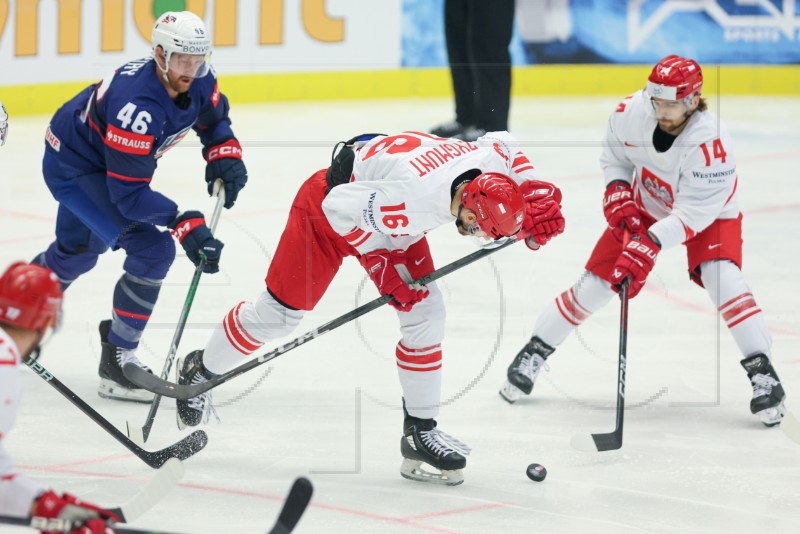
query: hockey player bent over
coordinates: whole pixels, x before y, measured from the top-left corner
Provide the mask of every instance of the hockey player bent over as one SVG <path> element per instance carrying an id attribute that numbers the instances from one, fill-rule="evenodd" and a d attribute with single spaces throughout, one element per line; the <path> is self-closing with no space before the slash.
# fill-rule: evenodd
<path id="1" fill-rule="evenodd" d="M 19 368 L 22 361 L 32 355 L 38 356 L 40 343 L 47 332 L 55 328 L 62 301 L 62 291 L 58 278 L 49 269 L 36 265 L 30 265 L 20 262 L 11 265 L 0 277 L 0 515 L 53 518 L 78 522 L 84 525 L 72 530 L 72 534 L 105 534 L 115 532 L 106 525 L 119 519 L 112 512 L 82 501 L 67 493 L 59 495 L 52 490 L 44 490 L 35 482 L 15 472 L 11 459 L 3 449 L 2 440 L 12 428 L 19 407 L 22 394 L 22 376 Z"/>
<path id="2" fill-rule="evenodd" d="M 736 168 L 729 134 L 723 122 L 708 109 L 701 93 L 703 80 L 700 66 L 693 60 L 671 55 L 661 60 L 653 69 L 645 88 L 622 101 L 610 118 L 601 158 L 605 179 L 604 213 L 609 225 L 596 245 L 578 283 L 557 297 L 536 321 L 533 335 L 508 368 L 508 380 L 499 393 L 509 402 L 515 402 L 521 394 L 530 394 L 541 366 L 570 332 L 612 299 L 624 278 L 630 277 L 629 297 L 638 295 L 661 250 L 683 243 L 687 250 L 690 279 L 707 290 L 712 301 L 722 315 L 743 356 L 741 362 L 754 388 L 750 409 L 768 427 L 779 423 L 784 414 L 784 391 L 770 360 L 771 339 L 762 313 L 741 271 L 742 258 L 741 215 L 738 201 Z"/>
<path id="3" fill-rule="evenodd" d="M 514 235 L 537 247 L 564 230 L 560 207 L 560 192 L 553 184 L 537 181 L 533 167 L 508 132 L 493 132 L 471 143 L 414 132 L 397 135 L 364 135 L 348 141 L 329 167 L 315 173 L 300 187 L 266 278 L 266 290 L 253 302 L 242 302 L 233 307 L 216 328 L 204 351 L 191 352 L 179 367 L 179 384 L 198 384 L 237 365 L 267 342 L 292 333 L 307 310 L 312 310 L 324 294 L 346 256 L 355 256 L 383 295 L 393 295 L 392 306 L 397 309 L 401 335 L 395 353 L 405 410 L 401 453 L 405 459 L 400 473 L 407 478 L 453 485 L 461 483 L 467 446 L 438 429 L 435 419 L 439 412 L 445 309 L 442 295 L 434 282 L 425 287 L 408 283 L 435 270 L 425 233 L 444 224 L 455 222 L 460 234 L 498 238 Z M 187 401 L 178 401 L 178 415 L 182 424 L 195 425 L 207 421 L 212 408 L 210 391 Z M 431 473 L 420 468 L 423 462 L 441 472 Z"/>
<path id="4" fill-rule="evenodd" d="M 199 211 L 180 211 L 175 202 L 149 187 L 159 158 L 193 129 L 199 135 L 207 164 L 205 177 L 210 191 L 217 177 L 225 182 L 226 208 L 232 207 L 247 178 L 240 145 L 231 131 L 227 98 L 220 92 L 215 74 L 208 64 L 212 43 L 202 20 L 191 12 L 167 12 L 156 20 L 152 35 L 152 56 L 129 62 L 96 85 L 89 86 L 57 111 L 47 130 L 43 170 L 46 183 L 59 204 L 55 241 L 33 261 L 51 268 L 60 279 L 64 289 L 95 266 L 99 255 L 111 248 L 125 250 L 124 273 L 115 286 L 111 319 L 100 322 L 102 352 L 99 373 L 101 380 L 98 392 L 102 397 L 149 403 L 153 395 L 129 382 L 121 372 L 121 364 L 132 362 L 142 366 L 135 352 L 157 299 L 162 283 L 175 257 L 175 247 L 170 228 L 195 266 L 205 257 L 204 272 L 217 273 L 223 243 L 213 237 Z"/>

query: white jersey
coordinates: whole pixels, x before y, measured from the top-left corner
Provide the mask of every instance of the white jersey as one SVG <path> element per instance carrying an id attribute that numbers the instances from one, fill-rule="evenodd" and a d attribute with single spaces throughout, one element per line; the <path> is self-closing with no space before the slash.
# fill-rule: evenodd
<path id="1" fill-rule="evenodd" d="M 724 123 L 710 111 L 696 112 L 691 115 L 685 128 L 666 152 L 657 152 L 653 145 L 653 135 L 657 122 L 649 97 L 640 91 L 623 100 L 610 118 L 601 158 L 601 163 L 606 184 L 618 179 L 632 184 L 635 200 L 640 209 L 657 221 L 649 229 L 660 241 L 663 249 L 685 242 L 706 228 L 717 219 L 736 219 L 740 213 L 736 188 L 738 181 L 733 153 L 733 144 Z"/>
<path id="2" fill-rule="evenodd" d="M 455 217 L 451 212 L 451 187 L 458 176 L 472 169 L 477 169 L 481 172 L 497 172 L 505 174 L 518 183 L 537 179 L 533 166 L 519 148 L 519 144 L 509 132 L 489 132 L 474 143 L 442 138 L 419 132 L 405 132 L 399 135 L 376 137 L 357 147 L 350 183 L 335 186 L 328 194 L 322 204 L 324 212 L 333 229 L 347 240 L 360 254 L 379 249 L 405 249 L 423 237 L 425 233 L 442 225 L 455 222 Z"/>
<path id="3" fill-rule="evenodd" d="M 15 473 L 10 456 L 5 452 L 3 445 L 15 421 L 22 394 L 22 382 L 20 374 L 20 359 L 16 344 L 4 330 L 0 327 L 0 515 L 12 515 L 22 517 L 27 517 L 30 511 L 31 503 L 40 491 L 39 487 L 34 481 Z"/>

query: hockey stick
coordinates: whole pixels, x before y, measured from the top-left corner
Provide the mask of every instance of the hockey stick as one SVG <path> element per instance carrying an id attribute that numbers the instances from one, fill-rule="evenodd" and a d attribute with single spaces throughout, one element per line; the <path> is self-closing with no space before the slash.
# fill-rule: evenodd
<path id="1" fill-rule="evenodd" d="M 167 381 L 148 373 L 134 364 L 126 364 L 123 368 L 124 375 L 132 382 L 143 388 L 160 395 L 180 399 L 192 398 L 220 385 L 299 346 L 339 327 L 382 306 L 391 300 L 391 295 L 384 295 L 357 308 L 303 335 L 256 358 L 251 359 L 240 365 L 203 383 L 194 385 L 181 385 Z M 483 248 L 438 269 L 414 282 L 420 284 L 427 284 L 510 245 L 516 242 L 510 239 L 492 248 Z"/>
<path id="2" fill-rule="evenodd" d="M 143 488 L 137 492 L 132 499 L 120 506 L 109 510 L 120 518 L 120 523 L 124 523 L 138 519 L 164 497 L 170 490 L 176 486 L 183 476 L 185 471 L 183 465 L 179 460 L 173 458 L 168 460 L 164 464 Z M 69 531 L 79 526 L 71 521 L 62 519 L 38 517 L 24 518 L 0 515 L 0 523 L 23 526 L 28 526 L 45 531 Z M 114 528 L 117 532 L 145 532 L 137 530 L 120 528 L 115 523 Z"/>
<path id="3" fill-rule="evenodd" d="M 572 437 L 571 444 L 575 449 L 587 452 L 598 452 L 621 449 L 623 438 L 624 407 L 625 399 L 627 335 L 629 277 L 621 283 L 620 298 L 621 302 L 620 311 L 620 326 L 618 372 L 616 418 L 616 427 L 614 431 L 609 433 L 588 434 L 577 434 Z"/>
<path id="4" fill-rule="evenodd" d="M 170 458 L 177 458 L 181 460 L 185 460 L 204 448 L 208 441 L 208 437 L 204 431 L 198 430 L 192 433 L 173 445 L 157 451 L 147 451 L 136 444 L 84 401 L 33 358 L 27 357 L 23 362 L 31 369 L 72 403 L 125 447 L 152 468 L 158 468 L 165 464 Z"/>
<path id="5" fill-rule="evenodd" d="M 783 419 L 781 422 L 780 427 L 784 434 L 795 443 L 800 444 L 800 422 L 791 411 L 787 410 Z"/>
<path id="6" fill-rule="evenodd" d="M 275 524 L 268 534 L 287 534 L 291 533 L 299 521 L 311 499 L 313 492 L 313 485 L 306 477 L 298 477 L 294 482 L 277 520 Z"/>
<path id="7" fill-rule="evenodd" d="M 196 268 L 185 300 L 163 369 L 161 376 L 164 380 L 168 377 L 178 348 L 199 283 L 206 262 L 204 255 Z M 210 221 L 209 227 L 212 233 L 215 233 L 218 222 L 225 199 L 225 192 L 222 179 L 216 179 L 214 186 L 214 192 L 217 196 L 217 202 Z M 161 396 L 156 394 L 153 399 L 144 424 L 141 429 L 142 442 L 146 442 L 151 431 L 158 408 L 160 404 Z M 130 437 L 130 424 L 127 424 L 128 432 Z"/>

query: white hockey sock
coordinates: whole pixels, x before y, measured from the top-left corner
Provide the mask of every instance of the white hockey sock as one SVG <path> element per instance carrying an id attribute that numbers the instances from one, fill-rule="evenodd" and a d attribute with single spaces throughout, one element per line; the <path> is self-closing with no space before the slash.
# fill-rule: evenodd
<path id="1" fill-rule="evenodd" d="M 410 312 L 398 312 L 402 337 L 396 348 L 396 360 L 399 378 L 408 413 L 412 416 L 424 419 L 435 418 L 439 412 L 442 375 L 442 356 L 441 343 L 444 337 L 445 325 L 445 308 L 442 294 L 435 283 L 428 284 L 430 295 L 414 306 Z"/>
<path id="2" fill-rule="evenodd" d="M 439 344 L 433 346 L 421 348 L 409 348 L 400 341 L 396 348 L 396 361 L 407 412 L 412 416 L 423 419 L 435 418 L 439 412 L 441 385 L 442 350 Z"/>
<path id="3" fill-rule="evenodd" d="M 203 358 L 204 365 L 209 372 L 220 374 L 242 363 L 244 356 L 248 356 L 262 347 L 265 342 L 290 334 L 298 325 L 303 316 L 303 310 L 290 310 L 279 303 L 265 290 L 256 302 L 242 302 L 233 307 L 216 327 L 206 346 Z"/>
<path id="4" fill-rule="evenodd" d="M 537 319 L 534 328 L 534 333 L 543 341 L 552 347 L 558 347 L 571 332 L 592 314 L 607 304 L 616 294 L 610 287 L 609 283 L 590 272 L 586 271 L 573 287 L 562 293 L 544 309 Z"/>
<path id="5" fill-rule="evenodd" d="M 728 260 L 713 260 L 701 264 L 701 277 L 704 285 L 712 301 L 719 311 L 741 352 L 744 357 L 759 353 L 763 353 L 770 357 L 772 341 L 761 309 L 756 302 L 751 289 L 739 268 L 732 262 Z"/>

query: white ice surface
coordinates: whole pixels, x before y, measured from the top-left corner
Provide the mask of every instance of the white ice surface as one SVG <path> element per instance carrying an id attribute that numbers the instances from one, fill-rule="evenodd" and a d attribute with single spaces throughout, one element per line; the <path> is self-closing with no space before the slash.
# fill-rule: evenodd
<path id="1" fill-rule="evenodd" d="M 518 244 L 441 281 L 448 308 L 441 428 L 473 446 L 462 487 L 439 487 L 407 481 L 399 476 L 400 396 L 393 355 L 398 336 L 395 317 L 389 307 L 374 312 L 217 389 L 216 398 L 222 425 L 209 425 L 210 445 L 188 461 L 182 484 L 132 526 L 191 533 L 268 531 L 295 476 L 308 475 L 317 491 L 296 532 L 464 533 L 525 532 L 760 532 L 800 532 L 800 447 L 775 428 L 766 430 L 749 411 L 750 388 L 734 342 L 717 317 L 705 292 L 687 280 L 684 250 L 680 247 L 662 254 L 644 292 L 631 303 L 625 441 L 621 451 L 589 454 L 570 449 L 570 436 L 580 432 L 607 432 L 613 428 L 617 364 L 618 306 L 613 301 L 558 348 L 531 396 L 509 406 L 498 395 L 508 363 L 528 337 L 540 309 L 574 282 L 603 226 L 598 146 L 615 98 L 514 98 L 511 125 L 542 177 L 563 188 L 567 232 L 535 254 Z M 363 131 L 423 130 L 451 118 L 449 99 L 233 105 L 234 128 L 244 147 L 250 180 L 234 210 L 224 212 L 217 233 L 225 243 L 220 275 L 203 276 L 179 353 L 203 347 L 212 327 L 236 302 L 257 297 L 297 187 L 314 171 L 327 165 L 333 143 Z M 733 130 L 744 219 L 744 270 L 774 337 L 774 362 L 792 403 L 800 387 L 798 276 L 800 102 L 797 98 L 727 97 L 710 101 Z M 26 393 L 17 426 L 4 442 L 23 472 L 51 486 L 109 506 L 128 500 L 151 471 L 28 369 L 23 369 Z M 77 281 L 66 294 L 64 328 L 44 351 L 44 365 L 119 428 L 144 422 L 148 407 L 99 399 L 96 393 L 99 354 L 98 321 L 109 317 L 113 287 L 121 272 L 124 252 L 104 254 L 95 269 Z M 40 175 L 46 117 L 13 118 L 8 143 L 0 151 L 0 266 L 36 255 L 52 240 L 56 207 Z M 198 141 L 189 139 L 162 158 L 152 186 L 177 200 L 181 208 L 211 211 Z M 141 359 L 160 371 L 192 274 L 192 265 L 181 255 L 175 261 L 142 344 Z M 297 336 L 378 295 L 356 262 L 348 260 L 317 309 L 305 315 Z M 475 244 L 445 226 L 429 237 L 439 267 L 476 249 Z M 173 401 L 163 401 L 147 448 L 160 449 L 179 439 Z M 532 461 L 547 466 L 547 481 L 534 484 L 524 474 Z"/>

